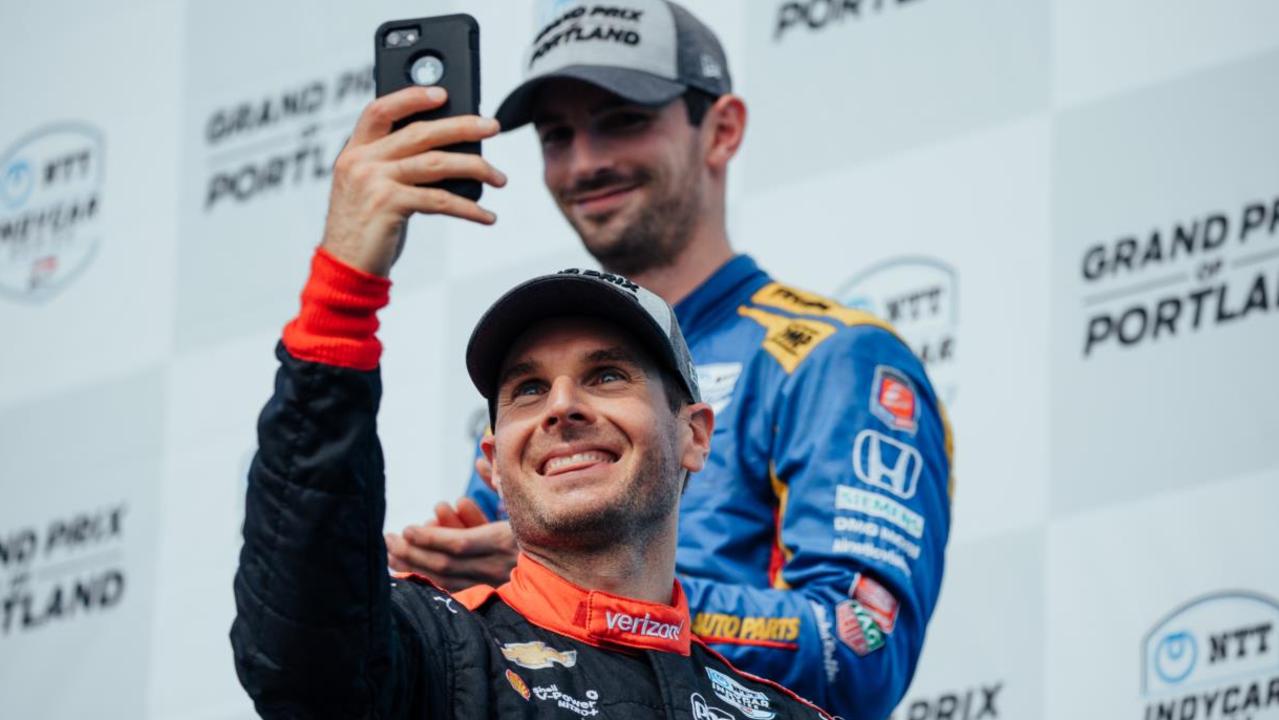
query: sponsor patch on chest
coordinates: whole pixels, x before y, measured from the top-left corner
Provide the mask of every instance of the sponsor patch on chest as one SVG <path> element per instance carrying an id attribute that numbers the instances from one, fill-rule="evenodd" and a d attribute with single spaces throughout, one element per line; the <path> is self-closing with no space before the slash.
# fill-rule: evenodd
<path id="1" fill-rule="evenodd" d="M 574 713 L 583 717 L 593 717 L 599 715 L 599 710 L 597 706 L 599 696 L 598 692 L 592 689 L 585 690 L 585 699 L 574 697 L 560 690 L 556 684 L 534 687 L 532 691 L 539 701 L 545 701 L 554 702 L 557 707 Z"/>
<path id="2" fill-rule="evenodd" d="M 630 634 L 666 640 L 677 640 L 683 629 L 682 624 L 670 623 L 655 619 L 648 612 L 642 617 L 621 612 L 605 611 L 605 626 L 611 631 L 624 634 Z"/>
<path id="3" fill-rule="evenodd" d="M 523 679 L 517 674 L 508 668 L 505 672 L 505 677 L 512 688 L 526 701 L 531 700 L 531 691 Z"/>
<path id="4" fill-rule="evenodd" d="M 712 683 L 712 688 L 716 696 L 721 700 L 734 707 L 750 720 L 771 720 L 776 714 L 770 707 L 770 702 L 766 694 L 760 691 L 748 688 L 729 675 L 709 667 L 705 669 Z"/>
<path id="5" fill-rule="evenodd" d="M 520 643 L 506 643 L 501 648 L 501 652 L 507 660 L 527 669 L 541 669 L 550 668 L 556 663 L 568 669 L 575 666 L 578 652 L 574 650 L 562 651 L 555 650 L 540 640 Z"/>
<path id="6" fill-rule="evenodd" d="M 709 705 L 703 696 L 699 693 L 692 693 L 690 696 L 693 720 L 735 720 L 733 715 L 717 707 Z"/>

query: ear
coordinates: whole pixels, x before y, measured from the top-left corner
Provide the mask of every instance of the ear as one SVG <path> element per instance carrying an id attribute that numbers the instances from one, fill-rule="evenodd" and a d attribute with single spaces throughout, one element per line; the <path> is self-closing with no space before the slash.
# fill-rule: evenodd
<path id="1" fill-rule="evenodd" d="M 490 487 L 497 492 L 500 498 L 502 493 L 500 476 L 495 463 L 495 438 L 490 430 L 481 440 L 480 445 L 483 456 L 483 462 L 487 464 L 490 471 L 486 474 L 480 470 L 481 476 Z M 479 470 L 478 464 L 482 461 L 477 458 L 477 470 Z"/>
<path id="2" fill-rule="evenodd" d="M 685 432 L 680 433 L 684 436 L 681 458 L 681 466 L 691 472 L 698 472 L 703 468 L 710 451 L 710 440 L 714 425 L 714 412 L 707 403 L 696 403 L 688 405 L 681 410 L 680 416 Z"/>
<path id="3" fill-rule="evenodd" d="M 744 137 L 747 118 L 747 110 L 744 102 L 738 95 L 726 94 L 716 100 L 706 114 L 701 128 L 708 147 L 706 155 L 706 163 L 713 173 L 724 174 L 730 161 L 735 155 Z"/>

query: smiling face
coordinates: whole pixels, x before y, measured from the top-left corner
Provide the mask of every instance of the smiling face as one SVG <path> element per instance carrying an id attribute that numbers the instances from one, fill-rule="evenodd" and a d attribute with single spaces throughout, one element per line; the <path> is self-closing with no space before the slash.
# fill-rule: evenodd
<path id="1" fill-rule="evenodd" d="M 500 378 L 494 434 L 482 444 L 494 468 L 494 480 L 506 505 L 514 533 L 522 545 L 543 548 L 591 548 L 636 540 L 660 531 L 673 532 L 683 469 L 699 470 L 709 445 L 709 408 L 700 402 L 672 412 L 656 364 L 635 342 L 609 324 L 588 318 L 561 318 L 541 322 L 528 329 L 509 351 Z"/>
<path id="2" fill-rule="evenodd" d="M 581 237 L 588 251 L 607 269 L 627 276 L 671 265 L 692 239 L 692 230 L 705 206 L 707 189 L 700 131 L 690 123 L 682 99 L 658 108 L 636 105 L 587 83 L 563 79 L 550 81 L 539 91 L 534 122 L 541 144 L 544 163 L 544 181 L 561 211 Z"/>

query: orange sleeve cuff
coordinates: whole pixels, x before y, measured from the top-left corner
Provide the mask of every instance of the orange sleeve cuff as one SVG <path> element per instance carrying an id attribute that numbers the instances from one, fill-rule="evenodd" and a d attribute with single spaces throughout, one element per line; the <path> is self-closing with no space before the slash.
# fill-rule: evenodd
<path id="1" fill-rule="evenodd" d="M 361 370 L 372 370 L 378 366 L 383 346 L 375 335 L 379 325 L 376 312 L 389 303 L 390 280 L 361 271 L 346 264 L 321 248 L 317 248 L 312 261 L 310 276 L 301 294 L 301 311 L 283 330 L 283 345 L 292 356 L 301 360 Z"/>

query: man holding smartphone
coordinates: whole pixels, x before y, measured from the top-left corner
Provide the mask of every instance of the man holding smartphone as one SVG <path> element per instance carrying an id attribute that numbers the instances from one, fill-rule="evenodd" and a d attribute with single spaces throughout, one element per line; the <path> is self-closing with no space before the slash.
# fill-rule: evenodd
<path id="1" fill-rule="evenodd" d="M 410 88 L 374 101 L 338 162 L 325 238 L 314 256 L 299 315 L 283 331 L 274 393 L 258 419 L 259 448 L 249 471 L 242 552 L 235 580 L 236 616 L 231 635 L 238 678 L 263 718 L 387 718 L 672 717 L 798 720 L 830 716 L 775 683 L 742 673 L 692 635 L 687 601 L 674 572 L 680 488 L 706 461 L 714 413 L 700 398 L 691 359 L 672 310 L 656 296 L 619 276 L 570 269 L 524 282 L 499 299 L 478 322 L 465 351 L 470 378 L 488 402 L 493 433 L 482 445 L 522 550 L 509 582 L 450 595 L 421 577 L 388 578 L 383 560 L 384 470 L 376 419 L 381 393 L 377 312 L 389 302 L 389 272 L 400 250 L 399 223 L 407 212 L 439 212 L 483 221 L 474 208 L 407 183 L 449 177 L 501 184 L 501 175 L 477 157 L 436 150 L 444 137 L 477 139 L 490 133 L 491 122 L 472 117 L 429 122 L 386 136 L 386 124 L 429 98 L 421 88 Z"/>
<path id="2" fill-rule="evenodd" d="M 849 720 L 886 717 L 908 688 L 938 595 L 950 522 L 951 436 L 938 400 L 918 360 L 885 323 L 820 296 L 773 281 L 746 255 L 734 255 L 725 230 L 726 171 L 744 136 L 747 108 L 732 91 L 727 61 L 715 35 L 682 7 L 661 0 L 609 4 L 552 2 L 524 58 L 527 77 L 496 113 L 505 131 L 533 122 L 543 150 L 545 184 L 558 206 L 604 269 L 626 275 L 672 304 L 685 331 L 707 400 L 718 412 L 709 461 L 689 482 L 682 501 L 677 568 L 693 613 L 693 629 L 743 669 L 773 679 Z M 515 552 L 496 497 L 478 475 L 457 507 L 440 506 L 435 521 L 387 537 L 392 567 L 423 573 L 450 587 L 503 582 Z"/>

